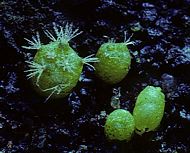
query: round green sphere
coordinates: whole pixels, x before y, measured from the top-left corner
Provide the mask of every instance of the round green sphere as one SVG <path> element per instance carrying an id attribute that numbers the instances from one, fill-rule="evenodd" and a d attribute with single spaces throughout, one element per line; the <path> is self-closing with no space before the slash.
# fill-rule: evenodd
<path id="1" fill-rule="evenodd" d="M 137 98 L 137 100 L 133 111 L 133 115 L 135 122 L 136 133 L 140 135 L 141 135 L 146 132 L 153 131 L 159 126 L 164 114 L 165 102 L 165 95 L 161 92 L 161 88 L 159 87 L 148 86 L 142 91 L 141 91 Z"/>
<path id="2" fill-rule="evenodd" d="M 94 66 L 96 70 L 96 73 L 99 78 L 105 82 L 109 84 L 115 84 L 119 82 L 124 79 L 128 72 L 130 68 L 131 62 L 131 58 L 130 53 L 126 44 L 127 43 L 116 43 L 108 42 L 110 43 L 105 43 L 101 45 L 96 55 L 96 56 L 99 60 L 99 62 L 95 63 Z"/>
<path id="3" fill-rule="evenodd" d="M 118 109 L 109 114 L 106 120 L 105 127 L 105 134 L 109 140 L 118 140 L 123 141 L 121 140 L 129 141 L 131 138 L 134 132 L 135 126 L 134 119 L 130 112 L 127 111 L 123 109 Z"/>
<path id="4" fill-rule="evenodd" d="M 27 77 L 28 79 L 32 78 L 32 82 L 36 90 L 41 94 L 47 97 L 46 101 L 51 97 L 63 97 L 67 96 L 76 85 L 80 77 L 84 64 L 86 64 L 94 69 L 94 67 L 89 63 L 99 62 L 98 58 L 93 57 L 93 55 L 90 55 L 84 58 L 79 57 L 75 51 L 69 46 L 69 41 L 80 34 L 82 32 L 78 32 L 78 29 L 73 29 L 73 24 L 66 23 L 65 27 L 59 26 L 54 23 L 54 27 L 53 28 L 56 36 L 47 30 L 44 31 L 45 35 L 52 41 L 44 46 L 41 42 L 39 33 L 37 32 L 36 36 L 32 36 L 32 40 L 25 38 L 29 45 L 30 46 L 22 46 L 23 48 L 28 49 L 36 49 L 37 51 L 33 60 L 34 61 L 26 61 L 29 65 L 29 69 L 24 72 L 28 72 Z"/>
<path id="5" fill-rule="evenodd" d="M 76 53 L 69 45 L 67 42 L 63 43 L 57 41 L 55 42 L 50 42 L 50 43 L 46 45 L 42 45 L 40 49 L 37 52 L 34 58 L 34 62 L 39 64 L 44 67 L 44 69 L 39 78 L 38 80 L 37 75 L 32 78 L 33 83 L 36 90 L 40 93 L 46 96 L 49 96 L 53 91 L 52 97 L 64 97 L 70 93 L 71 91 L 76 85 L 80 77 L 81 71 L 82 73 L 83 63 L 82 58 L 79 57 Z"/>

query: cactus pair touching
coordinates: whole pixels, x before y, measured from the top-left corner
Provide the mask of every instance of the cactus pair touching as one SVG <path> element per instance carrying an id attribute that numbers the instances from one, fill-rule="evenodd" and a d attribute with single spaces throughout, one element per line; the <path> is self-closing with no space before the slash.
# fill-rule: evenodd
<path id="1" fill-rule="evenodd" d="M 73 25 L 67 23 L 64 28 L 60 26 L 54 25 L 54 32 L 56 36 L 49 31 L 48 30 L 44 31 L 46 35 L 51 41 L 49 44 L 42 45 L 38 32 L 37 35 L 32 37 L 32 40 L 24 38 L 29 44 L 29 46 L 22 46 L 23 48 L 28 49 L 36 49 L 37 51 L 33 60 L 34 61 L 27 61 L 30 69 L 26 70 L 28 78 L 31 78 L 33 84 L 36 90 L 41 94 L 47 97 L 46 101 L 51 97 L 57 98 L 67 96 L 76 85 L 80 77 L 84 63 L 96 70 L 96 74 L 103 80 L 108 83 L 112 84 L 117 83 L 125 77 L 128 72 L 131 61 L 131 57 L 127 45 L 131 43 L 126 40 L 122 43 L 109 42 L 102 45 L 98 51 L 96 57 L 93 57 L 93 55 L 90 55 L 84 58 L 79 57 L 75 51 L 69 46 L 69 41 L 82 33 L 77 29 L 73 29 Z M 89 63 L 95 63 L 94 66 Z"/>
<path id="2" fill-rule="evenodd" d="M 133 135 L 134 131 L 138 134 L 141 135 L 146 132 L 153 131 L 159 126 L 161 121 L 163 117 L 165 104 L 165 97 L 163 93 L 161 92 L 161 88 L 159 87 L 148 86 L 143 90 L 141 91 L 137 98 L 134 109 L 132 114 L 126 110 L 120 109 L 118 109 L 112 112 L 107 118 L 105 125 L 105 133 L 109 140 L 124 140 L 129 141 Z"/>

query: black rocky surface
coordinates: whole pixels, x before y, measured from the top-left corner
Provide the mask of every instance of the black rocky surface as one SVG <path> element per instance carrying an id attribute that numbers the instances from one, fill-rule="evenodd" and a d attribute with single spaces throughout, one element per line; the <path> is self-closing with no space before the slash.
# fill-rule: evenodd
<path id="1" fill-rule="evenodd" d="M 100 153 L 120 153 L 124 152 L 133 153 L 190 153 L 190 36 L 190 0 L 161 0 L 157 1 L 141 0 L 51 0 L 48 1 L 40 0 L 31 1 L 27 0 L 2 0 L 0 3 L 0 113 L 0 152 L 5 153 L 65 153 L 69 152 L 74 153 L 84 152 L 89 153 L 93 152 Z M 115 38 L 118 43 L 124 40 L 124 31 L 126 31 L 128 36 L 133 35 L 132 39 L 136 44 L 129 47 L 133 56 L 131 70 L 125 79 L 120 83 L 114 86 L 109 86 L 98 80 L 91 69 L 86 66 L 83 71 L 82 79 L 70 95 L 63 99 L 57 100 L 51 100 L 44 104 L 44 97 L 39 96 L 32 88 L 29 82 L 26 78 L 24 71 L 27 67 L 25 61 L 34 57 L 36 51 L 29 51 L 20 47 L 26 43 L 23 38 L 30 38 L 36 31 L 40 31 L 42 41 L 48 43 L 43 33 L 43 29 L 51 29 L 53 21 L 61 26 L 66 21 L 71 22 L 83 32 L 82 34 L 70 42 L 71 46 L 76 50 L 81 57 L 97 52 L 100 45 L 111 38 Z M 129 143 L 121 142 L 110 142 L 105 138 L 103 128 L 107 114 L 114 110 L 109 103 L 113 97 L 113 89 L 120 89 L 120 107 L 128 110 L 132 112 L 137 95 L 146 85 L 161 86 L 166 96 L 166 106 L 163 120 L 158 130 L 141 136 L 135 135 Z"/>

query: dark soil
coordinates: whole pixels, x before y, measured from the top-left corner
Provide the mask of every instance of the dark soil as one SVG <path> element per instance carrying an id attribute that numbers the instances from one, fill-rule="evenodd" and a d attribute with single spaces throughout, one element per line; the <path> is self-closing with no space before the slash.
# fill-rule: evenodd
<path id="1" fill-rule="evenodd" d="M 0 0 L 0 59 L 0 152 L 5 153 L 78 153 L 82 152 L 91 153 L 161 153 L 190 153 L 190 10 L 190 0 L 161 0 L 157 1 L 141 0 L 50 0 L 36 0 L 32 1 L 26 0 Z M 129 46 L 131 53 L 133 57 L 130 71 L 126 78 L 120 83 L 113 86 L 109 86 L 97 79 L 92 69 L 86 66 L 83 71 L 83 79 L 77 86 L 70 95 L 63 99 L 49 101 L 44 103 L 45 98 L 40 96 L 32 87 L 24 72 L 27 68 L 25 61 L 31 59 L 35 55 L 36 51 L 25 50 L 21 46 L 26 44 L 24 38 L 31 38 L 38 30 L 40 34 L 42 42 L 48 43 L 48 39 L 44 36 L 43 29 L 52 29 L 52 23 L 54 22 L 62 26 L 65 21 L 71 22 L 83 32 L 82 34 L 70 42 L 71 46 L 76 50 L 81 57 L 96 53 L 101 44 L 108 41 L 111 38 L 115 38 L 118 43 L 124 40 L 124 31 L 126 31 L 128 36 L 133 35 L 131 40 L 137 43 L 133 46 Z M 121 108 L 126 109 L 132 112 L 136 98 L 140 91 L 147 85 L 161 86 L 166 96 L 166 105 L 164 117 L 160 126 L 155 132 L 148 133 L 142 136 L 134 135 L 133 139 L 128 143 L 124 142 L 111 142 L 106 139 L 104 133 L 104 126 L 106 115 L 115 109 L 109 104 L 113 95 L 113 89 L 121 91 L 120 102 Z"/>

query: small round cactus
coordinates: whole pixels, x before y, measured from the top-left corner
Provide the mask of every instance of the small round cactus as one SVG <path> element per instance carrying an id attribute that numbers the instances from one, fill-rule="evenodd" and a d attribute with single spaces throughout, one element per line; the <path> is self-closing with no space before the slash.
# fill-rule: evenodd
<path id="1" fill-rule="evenodd" d="M 124 79 L 128 72 L 130 68 L 131 62 L 131 58 L 129 50 L 127 46 L 127 45 L 132 44 L 133 44 L 133 42 L 129 42 L 129 38 L 127 41 L 125 37 L 125 39 L 124 42 L 120 43 L 115 43 L 114 41 L 110 41 L 101 45 L 96 55 L 97 58 L 99 58 L 100 62 L 94 64 L 94 66 L 96 69 L 96 73 L 99 78 L 105 82 L 109 84 L 115 84 L 119 82 Z"/>
<path id="2" fill-rule="evenodd" d="M 133 116 L 135 121 L 136 133 L 140 135 L 141 135 L 146 132 L 153 131 L 159 126 L 161 121 L 163 117 L 165 104 L 165 97 L 163 93 L 161 92 L 161 88 L 159 87 L 148 86 L 142 91 L 141 91 L 137 98 L 137 99 L 133 112 Z"/>
<path id="3" fill-rule="evenodd" d="M 118 109 L 109 114 L 106 120 L 105 127 L 105 134 L 109 140 L 118 140 L 123 141 L 121 140 L 129 141 L 131 138 L 134 132 L 135 126 L 134 119 L 130 112 L 127 111 L 123 109 Z"/>
<path id="4" fill-rule="evenodd" d="M 52 97 L 63 97 L 67 96 L 76 85 L 80 77 L 84 63 L 94 68 L 89 62 L 98 62 L 98 58 L 92 57 L 93 55 L 88 56 L 84 58 L 79 57 L 75 51 L 70 47 L 69 42 L 71 39 L 79 35 L 82 32 L 78 32 L 78 29 L 73 30 L 73 25 L 67 23 L 64 28 L 54 24 L 54 29 L 56 36 L 55 38 L 50 32 L 46 30 L 45 32 L 46 36 L 52 41 L 50 43 L 45 45 L 41 44 L 39 34 L 35 37 L 33 36 L 31 40 L 25 38 L 28 42 L 30 46 L 23 46 L 23 48 L 28 49 L 37 49 L 37 52 L 34 57 L 33 61 L 26 61 L 29 65 L 29 69 L 24 72 L 28 73 L 27 77 L 32 78 L 32 82 L 36 90 L 43 95 L 47 96 L 46 100 Z"/>

